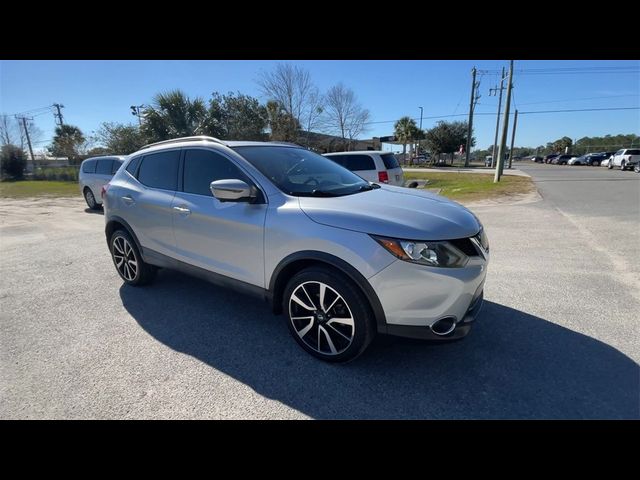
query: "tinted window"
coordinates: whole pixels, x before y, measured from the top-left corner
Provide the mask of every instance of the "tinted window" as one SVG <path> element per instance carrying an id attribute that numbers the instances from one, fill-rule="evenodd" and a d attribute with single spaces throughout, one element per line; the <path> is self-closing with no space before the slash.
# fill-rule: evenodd
<path id="1" fill-rule="evenodd" d="M 381 156 L 384 164 L 387 169 L 391 169 L 398 168 L 399 164 L 396 158 L 393 154 L 385 154 Z"/>
<path id="2" fill-rule="evenodd" d="M 250 181 L 242 171 L 229 160 L 221 155 L 212 151 L 199 149 L 189 150 L 185 153 L 184 173 L 184 192 L 210 196 L 212 196 L 210 189 L 210 182 L 225 179 L 240 179 L 250 184 Z"/>
<path id="3" fill-rule="evenodd" d="M 640 154 L 640 150 L 635 149 L 631 149 L 626 151 L 626 154 L 631 155 L 638 155 Z"/>
<path id="4" fill-rule="evenodd" d="M 129 173 L 135 177 L 138 166 L 142 157 L 137 157 L 130 161 L 126 169 Z"/>
<path id="5" fill-rule="evenodd" d="M 170 151 L 147 155 L 143 158 L 138 175 L 138 180 L 143 184 L 150 187 L 168 190 L 177 190 L 177 177 L 180 152 L 179 150 Z"/>
<path id="6" fill-rule="evenodd" d="M 98 174 L 110 175 L 111 173 L 113 161 L 112 159 L 101 159 L 97 161 L 97 165 L 96 172 Z"/>
<path id="7" fill-rule="evenodd" d="M 339 155 L 333 156 L 333 155 L 327 158 L 329 158 L 339 164 L 352 171 L 369 170 L 376 170 L 373 158 L 367 155 Z"/>
<path id="8" fill-rule="evenodd" d="M 114 159 L 113 162 L 112 167 L 111 174 L 115 174 L 120 167 L 124 162 L 123 160 L 118 159 Z"/>
<path id="9" fill-rule="evenodd" d="M 82 169 L 83 173 L 95 173 L 97 160 L 88 160 L 83 163 Z"/>

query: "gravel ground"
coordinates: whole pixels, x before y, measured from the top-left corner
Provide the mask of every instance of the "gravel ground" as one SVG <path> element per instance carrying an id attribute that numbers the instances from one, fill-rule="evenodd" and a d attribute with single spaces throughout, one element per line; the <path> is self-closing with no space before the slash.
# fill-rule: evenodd
<path id="1" fill-rule="evenodd" d="M 273 316 L 266 304 L 174 272 L 161 271 L 154 285 L 142 288 L 124 287 L 110 260 L 103 234 L 103 215 L 87 211 L 82 199 L 0 200 L 0 418 L 190 418 L 241 419 L 346 418 L 639 418 L 639 256 L 630 250 L 640 245 L 639 218 L 635 209 L 603 208 L 604 199 L 640 200 L 640 175 L 587 167 L 567 168 L 546 165 L 525 169 L 537 183 L 542 196 L 525 203 L 473 206 L 490 235 L 492 253 L 483 312 L 470 336 L 459 342 L 444 345 L 380 336 L 360 359 L 344 366 L 323 364 L 303 352 L 290 337 L 282 317 Z"/>

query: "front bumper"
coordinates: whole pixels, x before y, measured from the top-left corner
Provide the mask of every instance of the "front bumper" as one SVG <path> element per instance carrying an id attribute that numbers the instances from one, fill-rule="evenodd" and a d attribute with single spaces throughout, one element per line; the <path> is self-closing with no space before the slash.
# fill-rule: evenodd
<path id="1" fill-rule="evenodd" d="M 386 333 L 391 335 L 424 340 L 447 341 L 457 340 L 466 336 L 470 331 L 473 323 L 476 319 L 482 307 L 483 301 L 483 292 L 481 291 L 479 296 L 472 304 L 463 318 L 456 325 L 455 329 L 447 335 L 437 335 L 428 327 L 400 325 L 388 325 L 386 329 Z"/>

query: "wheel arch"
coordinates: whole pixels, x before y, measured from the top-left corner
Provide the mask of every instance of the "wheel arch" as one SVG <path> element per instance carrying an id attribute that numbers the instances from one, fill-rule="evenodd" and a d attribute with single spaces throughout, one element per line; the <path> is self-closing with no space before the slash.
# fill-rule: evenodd
<path id="1" fill-rule="evenodd" d="M 386 318 L 378 296 L 365 277 L 349 263 L 333 255 L 318 251 L 301 251 L 287 256 L 277 265 L 272 274 L 269 283 L 269 293 L 274 314 L 282 313 L 282 304 L 284 291 L 290 278 L 303 269 L 313 266 L 323 266 L 338 271 L 348 277 L 360 290 L 368 301 L 374 315 L 378 332 L 386 334 Z"/>
<path id="2" fill-rule="evenodd" d="M 133 239 L 140 254 L 145 262 L 144 253 L 139 241 L 135 233 L 129 224 L 125 220 L 117 216 L 113 216 L 115 217 L 110 218 L 105 227 L 105 233 L 106 239 L 108 246 L 111 237 L 114 232 L 120 228 L 122 228 L 128 232 Z"/>

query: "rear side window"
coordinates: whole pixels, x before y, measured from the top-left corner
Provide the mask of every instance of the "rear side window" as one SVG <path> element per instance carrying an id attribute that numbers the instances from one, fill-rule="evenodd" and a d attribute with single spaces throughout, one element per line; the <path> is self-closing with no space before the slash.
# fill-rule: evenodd
<path id="1" fill-rule="evenodd" d="M 194 149 L 192 150 L 187 150 L 185 154 L 183 179 L 184 183 L 183 188 L 184 192 L 202 195 L 211 196 L 210 185 L 212 181 L 227 179 L 238 179 L 250 183 L 250 181 L 242 171 L 228 159 L 218 153 L 208 150 Z"/>
<path id="2" fill-rule="evenodd" d="M 399 168 L 399 164 L 397 159 L 396 158 L 393 154 L 382 154 L 381 157 L 386 168 L 388 169 L 392 169 Z"/>
<path id="3" fill-rule="evenodd" d="M 96 169 L 96 165 L 97 161 L 95 160 L 88 160 L 83 163 L 82 168 L 82 172 L 85 173 L 95 173 Z"/>
<path id="4" fill-rule="evenodd" d="M 113 161 L 112 159 L 100 159 L 97 163 L 96 173 L 99 174 L 110 175 L 111 173 Z"/>
<path id="5" fill-rule="evenodd" d="M 115 174 L 123 163 L 124 163 L 124 161 L 119 159 L 114 159 L 113 162 L 112 167 L 111 174 Z"/>
<path id="6" fill-rule="evenodd" d="M 138 175 L 138 180 L 143 184 L 149 187 L 167 190 L 177 190 L 177 177 L 180 153 L 180 150 L 175 150 L 147 155 L 143 158 Z"/>
<path id="7" fill-rule="evenodd" d="M 126 168 L 126 169 L 131 175 L 135 177 L 136 175 L 139 164 L 142 157 L 137 157 L 132 160 L 129 163 Z"/>
<path id="8" fill-rule="evenodd" d="M 336 156 L 327 157 L 346 168 L 352 171 L 371 170 L 376 170 L 375 164 L 373 158 L 367 155 L 336 155 Z"/>
<path id="9" fill-rule="evenodd" d="M 626 154 L 631 155 L 638 155 L 640 154 L 640 150 L 636 149 L 630 149 L 626 151 Z"/>

